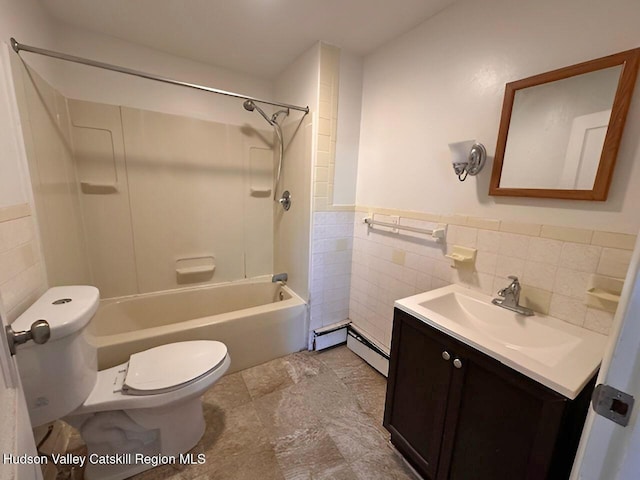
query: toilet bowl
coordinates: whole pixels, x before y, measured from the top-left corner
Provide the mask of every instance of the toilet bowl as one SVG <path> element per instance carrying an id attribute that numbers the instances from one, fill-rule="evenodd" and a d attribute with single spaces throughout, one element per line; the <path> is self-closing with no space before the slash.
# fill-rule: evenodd
<path id="1" fill-rule="evenodd" d="M 98 372 L 96 348 L 87 341 L 85 329 L 98 307 L 99 291 L 86 285 L 51 288 L 13 323 L 14 330 L 27 330 L 35 320 L 44 319 L 49 322 L 52 337 L 44 344 L 27 343 L 17 347 L 18 366 L 33 427 L 62 418 L 79 430 L 88 450 L 85 472 L 86 479 L 123 479 L 157 465 L 156 458 L 179 464 L 180 456 L 195 446 L 204 433 L 205 427 L 201 397 L 230 367 L 230 359 L 226 347 L 222 342 L 203 340 L 172 343 L 133 354 L 126 363 Z"/>

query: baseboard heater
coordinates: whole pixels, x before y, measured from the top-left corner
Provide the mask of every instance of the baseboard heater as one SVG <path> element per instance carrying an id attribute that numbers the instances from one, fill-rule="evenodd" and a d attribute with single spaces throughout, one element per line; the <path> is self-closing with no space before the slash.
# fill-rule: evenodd
<path id="1" fill-rule="evenodd" d="M 372 341 L 367 338 L 366 334 L 359 330 L 349 321 L 345 321 L 314 330 L 314 350 L 318 351 L 322 350 L 346 343 L 348 348 L 383 375 L 388 377 L 389 355 Z"/>
<path id="2" fill-rule="evenodd" d="M 347 342 L 347 328 L 351 321 L 347 321 L 341 322 L 314 330 L 314 350 L 317 351 L 323 350 L 331 347 L 343 344 Z"/>
<path id="3" fill-rule="evenodd" d="M 374 343 L 367 338 L 368 337 L 351 324 L 349 324 L 347 330 L 347 347 L 359 356 L 379 372 L 386 377 L 388 376 L 389 362 L 389 355 Z"/>

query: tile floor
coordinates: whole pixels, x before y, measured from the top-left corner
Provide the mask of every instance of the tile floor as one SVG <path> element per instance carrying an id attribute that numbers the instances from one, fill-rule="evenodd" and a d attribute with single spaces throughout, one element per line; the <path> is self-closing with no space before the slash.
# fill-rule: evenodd
<path id="1" fill-rule="evenodd" d="M 207 455 L 204 465 L 164 465 L 135 476 L 135 480 L 277 480 L 335 479 L 340 480 L 414 480 L 414 476 L 388 444 L 389 434 L 382 426 L 386 379 L 343 345 L 323 352 L 300 352 L 224 377 L 204 395 L 203 405 L 207 428 L 203 437 L 191 453 Z"/>

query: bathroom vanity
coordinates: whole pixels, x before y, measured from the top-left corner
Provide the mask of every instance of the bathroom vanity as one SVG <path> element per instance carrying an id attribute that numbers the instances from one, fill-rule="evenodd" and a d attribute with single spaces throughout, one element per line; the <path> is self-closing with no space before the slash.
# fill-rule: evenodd
<path id="1" fill-rule="evenodd" d="M 425 479 L 477 479 L 568 479 L 586 415 L 606 337 L 589 332 L 549 317 L 523 317 L 488 304 L 491 298 L 454 285 L 396 302 L 384 425 L 391 433 L 392 443 Z M 565 375 L 554 376 L 554 372 L 565 370 Z M 548 335 L 548 347 L 542 337 Z M 491 322 L 499 328 L 492 331 Z"/>

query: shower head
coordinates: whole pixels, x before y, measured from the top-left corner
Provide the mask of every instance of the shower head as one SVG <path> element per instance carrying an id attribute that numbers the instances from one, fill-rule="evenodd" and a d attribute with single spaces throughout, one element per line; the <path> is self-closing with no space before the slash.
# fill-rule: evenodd
<path id="1" fill-rule="evenodd" d="M 243 103 L 243 107 L 248 111 L 252 111 L 257 110 L 261 115 L 269 124 L 273 126 L 274 122 L 273 120 L 269 118 L 265 112 L 252 100 L 247 100 Z"/>

